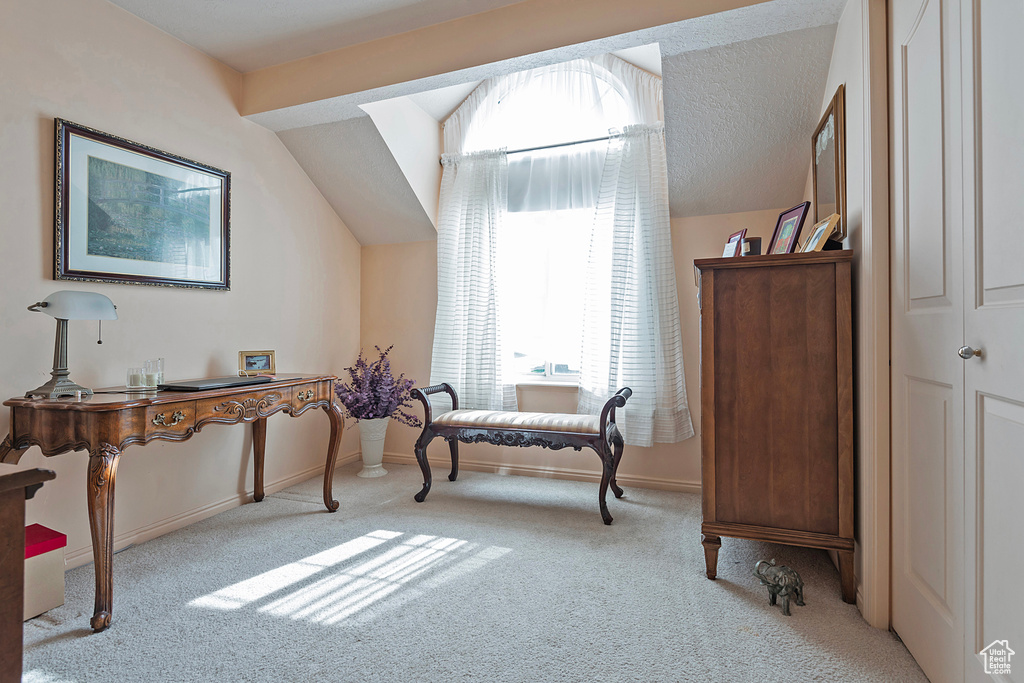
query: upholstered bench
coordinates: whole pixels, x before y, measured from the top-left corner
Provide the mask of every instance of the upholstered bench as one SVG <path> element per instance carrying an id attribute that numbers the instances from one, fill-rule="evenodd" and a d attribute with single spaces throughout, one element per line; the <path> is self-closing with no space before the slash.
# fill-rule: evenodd
<path id="1" fill-rule="evenodd" d="M 413 389 L 411 395 L 423 402 L 425 414 L 423 430 L 415 445 L 415 454 L 424 477 L 423 489 L 415 495 L 416 502 L 423 502 L 431 488 L 432 476 L 426 453 L 427 446 L 435 436 L 443 438 L 449 443 L 452 465 L 449 481 L 455 481 L 458 474 L 458 442 L 473 443 L 485 442 L 504 446 L 538 446 L 554 450 L 570 447 L 578 452 L 584 447 L 592 448 L 602 460 L 602 475 L 599 492 L 600 511 L 605 524 L 611 524 L 612 518 L 607 509 L 605 498 L 609 485 L 616 497 L 622 497 L 623 491 L 616 483 L 616 472 L 625 445 L 615 423 L 615 410 L 624 406 L 632 391 L 628 388 L 621 389 L 605 403 L 600 416 L 579 414 L 533 413 L 508 411 L 460 410 L 455 390 L 447 382 L 422 389 Z M 453 409 L 434 418 L 428 396 L 444 391 L 450 396 Z"/>

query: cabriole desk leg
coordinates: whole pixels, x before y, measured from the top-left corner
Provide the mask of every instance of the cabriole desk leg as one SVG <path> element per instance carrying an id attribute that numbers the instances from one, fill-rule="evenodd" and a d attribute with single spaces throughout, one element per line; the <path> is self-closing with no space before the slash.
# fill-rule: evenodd
<path id="1" fill-rule="evenodd" d="M 119 449 L 107 443 L 101 443 L 98 448 L 90 452 L 89 469 L 87 478 L 89 519 L 93 548 L 96 591 L 94 614 L 90 623 L 96 633 L 110 626 L 112 611 L 112 569 L 114 514 L 114 494 L 117 465 L 121 454 Z"/>
<path id="2" fill-rule="evenodd" d="M 332 487 L 335 463 L 344 427 L 344 422 L 340 407 L 332 401 L 323 407 L 330 420 L 331 431 L 324 476 L 324 485 L 323 496 L 328 512 L 335 512 L 339 507 L 339 502 L 333 499 Z"/>
<path id="3" fill-rule="evenodd" d="M 0 444 L 0 463 L 17 464 L 27 448 L 14 449 L 10 433 Z"/>
<path id="4" fill-rule="evenodd" d="M 259 418 L 252 423 L 254 462 L 254 502 L 261 502 L 264 498 L 264 473 L 265 451 L 267 428 L 267 418 Z"/>

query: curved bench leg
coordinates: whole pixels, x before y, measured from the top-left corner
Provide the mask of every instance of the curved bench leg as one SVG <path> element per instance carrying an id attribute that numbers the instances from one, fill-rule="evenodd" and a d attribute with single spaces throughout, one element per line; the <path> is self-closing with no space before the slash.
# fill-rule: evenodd
<path id="1" fill-rule="evenodd" d="M 427 459 L 426 452 L 427 446 L 434 436 L 424 432 L 417 441 L 414 452 L 424 478 L 424 484 L 422 490 L 413 496 L 416 502 L 423 502 L 431 487 L 432 479 L 429 463 Z"/>
<path id="2" fill-rule="evenodd" d="M 448 441 L 451 455 L 452 467 L 451 471 L 448 477 L 449 481 L 454 481 L 457 479 L 459 469 L 458 466 L 458 439 L 453 438 Z"/>
<path id="3" fill-rule="evenodd" d="M 617 470 L 624 450 L 624 441 L 618 434 L 613 440 L 613 446 L 614 450 L 613 454 L 611 478 L 610 483 L 611 488 L 616 498 L 621 498 L 624 493 L 623 489 L 618 486 L 616 479 Z"/>

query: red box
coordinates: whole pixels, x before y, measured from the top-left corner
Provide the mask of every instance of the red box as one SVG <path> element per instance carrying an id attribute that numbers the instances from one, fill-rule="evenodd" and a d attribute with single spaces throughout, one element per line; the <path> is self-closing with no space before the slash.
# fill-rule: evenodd
<path id="1" fill-rule="evenodd" d="M 25 559 L 25 594 L 24 619 L 28 620 L 64 603 L 64 571 L 65 567 L 64 552 L 67 542 L 65 535 L 38 524 L 26 526 Z"/>

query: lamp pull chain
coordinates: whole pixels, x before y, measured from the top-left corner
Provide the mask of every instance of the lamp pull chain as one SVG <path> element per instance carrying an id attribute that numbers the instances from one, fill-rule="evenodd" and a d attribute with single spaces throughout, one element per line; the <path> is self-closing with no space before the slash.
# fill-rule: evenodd
<path id="1" fill-rule="evenodd" d="M 102 344 L 102 319 L 96 322 L 98 322 L 98 339 L 97 344 Z"/>

